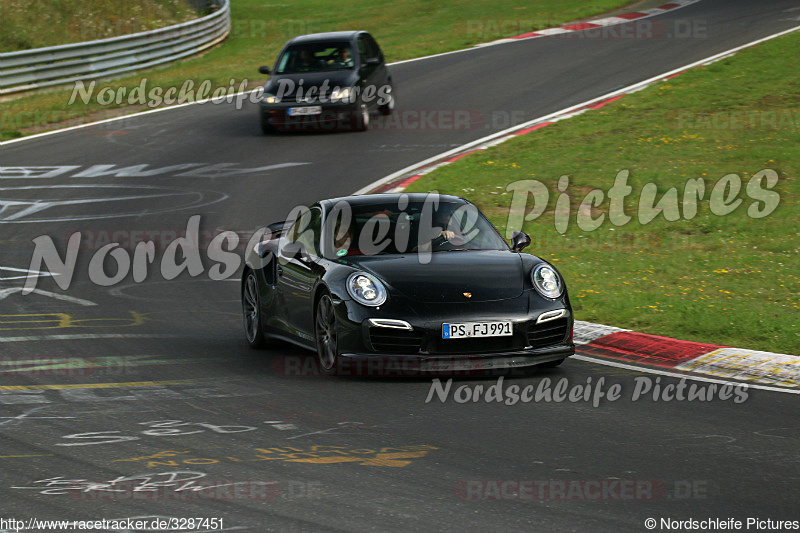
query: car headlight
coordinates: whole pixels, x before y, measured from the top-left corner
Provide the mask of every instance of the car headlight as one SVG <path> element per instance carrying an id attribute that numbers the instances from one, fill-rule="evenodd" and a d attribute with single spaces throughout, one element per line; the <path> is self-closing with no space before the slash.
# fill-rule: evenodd
<path id="1" fill-rule="evenodd" d="M 331 101 L 335 102 L 340 100 L 345 101 L 349 100 L 352 92 L 352 88 L 344 88 L 342 89 L 338 89 L 334 90 L 331 94 Z"/>
<path id="2" fill-rule="evenodd" d="M 273 104 L 281 102 L 280 101 L 280 99 L 274 95 L 266 93 L 265 93 L 262 98 L 263 101 L 269 104 Z"/>
<path id="3" fill-rule="evenodd" d="M 361 272 L 356 272 L 349 276 L 347 282 L 347 291 L 353 299 L 362 304 L 368 306 L 380 306 L 386 301 L 387 295 L 386 289 L 380 281 L 372 275 Z"/>
<path id="4" fill-rule="evenodd" d="M 544 263 L 539 265 L 533 270 L 531 275 L 533 284 L 540 293 L 546 297 L 554 299 L 562 295 L 564 287 L 562 280 L 556 271 L 549 265 Z"/>

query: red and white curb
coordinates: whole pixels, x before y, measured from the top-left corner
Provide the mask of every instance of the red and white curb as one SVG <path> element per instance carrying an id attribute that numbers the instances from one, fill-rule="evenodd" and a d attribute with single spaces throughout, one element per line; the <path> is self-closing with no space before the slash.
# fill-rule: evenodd
<path id="1" fill-rule="evenodd" d="M 495 45 L 525 39 L 536 38 L 589 30 L 606 27 L 654 16 L 698 2 L 700 0 L 677 0 L 677 1 L 664 4 L 655 8 L 608 17 L 567 25 L 562 27 L 550 28 L 529 32 L 514 36 L 476 45 L 476 47 L 482 47 Z"/>
<path id="2" fill-rule="evenodd" d="M 574 340 L 579 354 L 605 359 L 619 360 L 683 372 L 696 373 L 757 384 L 770 385 L 777 389 L 785 389 L 800 392 L 800 357 L 783 354 L 721 346 L 640 333 L 628 330 L 587 322 L 575 321 Z"/>

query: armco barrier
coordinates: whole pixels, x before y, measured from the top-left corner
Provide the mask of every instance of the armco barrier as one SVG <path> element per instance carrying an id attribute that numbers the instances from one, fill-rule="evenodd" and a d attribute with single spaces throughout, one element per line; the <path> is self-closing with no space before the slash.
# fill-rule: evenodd
<path id="1" fill-rule="evenodd" d="M 105 39 L 0 54 L 0 95 L 44 87 L 66 84 L 80 80 L 111 77 L 135 70 L 173 61 L 199 52 L 216 44 L 228 35 L 231 25 L 229 0 L 217 0 L 218 9 L 210 15 L 191 21 L 155 30 Z"/>

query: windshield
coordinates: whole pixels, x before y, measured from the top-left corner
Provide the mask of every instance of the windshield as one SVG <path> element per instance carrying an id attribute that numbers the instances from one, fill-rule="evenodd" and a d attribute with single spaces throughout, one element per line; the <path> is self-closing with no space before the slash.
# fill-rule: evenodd
<path id="1" fill-rule="evenodd" d="M 509 250 L 508 246 L 494 227 L 474 205 L 443 201 L 438 203 L 420 201 L 410 203 L 402 210 L 396 203 L 374 204 L 366 206 L 348 205 L 342 202 L 331 210 L 325 224 L 326 231 L 324 236 L 331 245 L 327 247 L 338 257 L 354 255 L 371 255 L 474 250 Z"/>
<path id="2" fill-rule="evenodd" d="M 351 48 L 348 43 L 336 42 L 319 42 L 292 46 L 286 49 L 279 57 L 275 71 L 278 74 L 286 74 L 337 70 L 354 68 L 354 61 Z"/>

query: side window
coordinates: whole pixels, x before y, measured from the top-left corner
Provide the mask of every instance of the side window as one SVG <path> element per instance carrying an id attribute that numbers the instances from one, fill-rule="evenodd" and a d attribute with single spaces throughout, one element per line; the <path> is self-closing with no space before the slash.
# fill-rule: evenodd
<path id="1" fill-rule="evenodd" d="M 313 207 L 298 218 L 289 231 L 288 235 L 290 242 L 301 243 L 308 254 L 315 256 L 319 255 L 320 245 L 319 247 L 321 228 L 321 211 L 319 207 Z"/>
<path id="2" fill-rule="evenodd" d="M 370 57 L 376 57 L 383 61 L 383 56 L 381 51 L 379 47 L 373 38 L 369 35 L 365 36 L 367 42 L 367 46 L 370 51 Z"/>
<path id="3" fill-rule="evenodd" d="M 288 241 L 284 249 L 292 256 L 296 251 L 298 244 L 302 244 L 307 253 L 314 256 L 319 255 L 319 249 L 320 230 L 322 223 L 322 215 L 319 207 L 315 206 L 305 212 L 297 219 L 289 230 L 286 235 Z"/>
<path id="4" fill-rule="evenodd" d="M 291 54 L 288 50 L 283 54 L 282 54 L 276 64 L 275 69 L 274 69 L 276 73 L 284 73 L 286 69 L 289 58 Z"/>
<path id="5" fill-rule="evenodd" d="M 361 64 L 365 62 L 367 58 L 371 57 L 370 52 L 368 48 L 367 43 L 364 36 L 358 37 L 358 45 Z"/>

